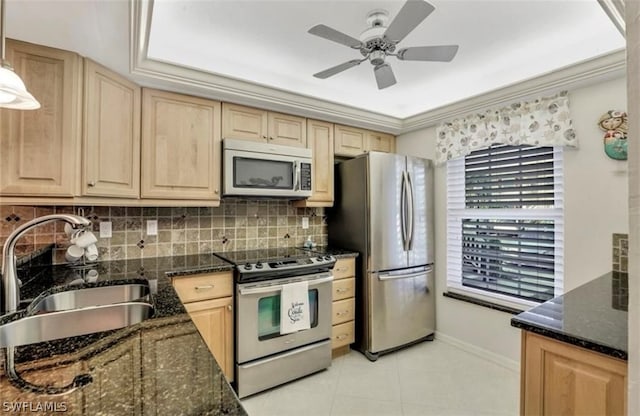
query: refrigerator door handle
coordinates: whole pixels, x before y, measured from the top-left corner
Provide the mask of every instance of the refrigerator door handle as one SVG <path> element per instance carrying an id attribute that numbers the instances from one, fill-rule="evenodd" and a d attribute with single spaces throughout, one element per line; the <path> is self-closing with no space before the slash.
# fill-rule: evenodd
<path id="1" fill-rule="evenodd" d="M 402 238 L 403 250 L 406 251 L 408 250 L 407 220 L 406 216 L 407 206 L 407 178 L 406 173 L 407 172 L 403 171 L 402 176 L 401 188 L 400 209 L 401 222 L 402 234 Z"/>
<path id="2" fill-rule="evenodd" d="M 382 273 L 378 274 L 378 279 L 381 281 L 392 280 L 401 279 L 412 278 L 422 276 L 429 272 L 423 270 L 423 271 L 405 274 L 390 274 Z"/>
<path id="3" fill-rule="evenodd" d="M 408 190 L 407 194 L 408 198 L 408 227 L 407 225 L 408 233 L 408 251 L 413 249 L 414 223 L 414 196 L 412 180 L 409 172 L 406 173 L 407 179 L 407 186 Z"/>

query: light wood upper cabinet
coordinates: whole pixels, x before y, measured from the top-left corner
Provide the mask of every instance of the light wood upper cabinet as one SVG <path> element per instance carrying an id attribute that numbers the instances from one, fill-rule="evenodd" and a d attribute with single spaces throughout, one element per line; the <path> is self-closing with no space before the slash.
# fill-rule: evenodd
<path id="1" fill-rule="evenodd" d="M 222 130 L 222 137 L 226 138 L 247 140 L 260 141 L 264 141 L 267 139 L 268 117 L 267 112 L 263 110 L 226 103 L 223 103 Z"/>
<path id="2" fill-rule="evenodd" d="M 142 106 L 142 147 L 141 151 L 142 169 L 142 183 L 141 192 L 142 198 L 220 200 L 221 149 L 220 128 L 221 107 L 220 102 L 189 96 L 144 88 Z"/>
<path id="3" fill-rule="evenodd" d="M 367 130 L 341 125 L 335 125 L 335 155 L 340 156 L 353 157 L 361 154 L 365 152 L 367 134 Z"/>
<path id="4" fill-rule="evenodd" d="M 391 153 L 395 153 L 395 137 L 390 134 L 370 131 L 367 134 L 365 151 L 375 151 Z"/>
<path id="5" fill-rule="evenodd" d="M 7 40 L 6 56 L 31 93 L 41 104 L 41 109 L 25 111 L 2 109 L 0 115 L 0 194 L 7 196 L 47 196 L 70 197 L 77 193 L 80 156 L 82 69 L 82 60 L 77 54 L 57 49 L 22 42 Z"/>
<path id="6" fill-rule="evenodd" d="M 541 416 L 550 415 L 596 415 L 621 416 L 626 415 L 627 363 L 618 359 L 528 332 L 523 330 L 523 355 L 521 361 L 521 414 Z"/>
<path id="7" fill-rule="evenodd" d="M 270 143 L 299 147 L 307 147 L 307 137 L 306 120 L 304 117 L 300 117 L 278 113 L 270 112 L 268 114 L 268 139 Z"/>
<path id="8" fill-rule="evenodd" d="M 279 113 L 227 103 L 223 103 L 222 134 L 223 139 L 229 138 L 234 139 L 247 140 L 299 147 L 306 147 L 306 118 Z"/>
<path id="9" fill-rule="evenodd" d="M 135 84 L 91 60 L 85 59 L 84 68 L 84 103 L 82 193 L 88 196 L 123 197 L 137 198 L 140 194 L 140 133 L 141 89 Z"/>
<path id="10" fill-rule="evenodd" d="M 315 207 L 332 206 L 334 198 L 334 127 L 332 123 L 308 119 L 307 122 L 307 147 L 311 149 L 313 153 L 312 182 L 312 196 L 304 200 L 294 202 L 294 205 L 300 207 Z"/>

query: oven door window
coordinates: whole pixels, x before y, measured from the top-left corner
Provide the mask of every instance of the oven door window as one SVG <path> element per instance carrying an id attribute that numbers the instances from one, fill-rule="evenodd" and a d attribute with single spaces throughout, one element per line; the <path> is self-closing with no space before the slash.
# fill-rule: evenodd
<path id="1" fill-rule="evenodd" d="M 263 341 L 278 337 L 280 336 L 280 294 L 260 298 L 258 302 L 258 340 Z M 312 329 L 318 325 L 318 289 L 311 289 L 308 291 L 310 312 L 310 325 Z"/>
<path id="2" fill-rule="evenodd" d="M 236 188 L 244 188 L 267 189 L 289 190 L 293 189 L 294 163 L 285 161 L 260 159 L 240 157 L 233 157 L 233 186 Z"/>

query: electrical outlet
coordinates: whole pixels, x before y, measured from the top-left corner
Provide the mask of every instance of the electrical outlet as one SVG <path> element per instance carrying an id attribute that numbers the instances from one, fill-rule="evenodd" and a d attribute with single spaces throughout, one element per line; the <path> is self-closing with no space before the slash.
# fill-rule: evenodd
<path id="1" fill-rule="evenodd" d="M 308 229 L 309 227 L 309 217 L 302 217 L 302 229 Z"/>
<path id="2" fill-rule="evenodd" d="M 105 222 L 100 222 L 99 224 L 100 234 L 100 238 L 111 238 L 112 236 L 112 223 L 109 221 Z"/>
<path id="3" fill-rule="evenodd" d="M 158 221 L 156 220 L 147 220 L 146 225 L 146 234 L 149 236 L 154 236 L 158 234 Z"/>

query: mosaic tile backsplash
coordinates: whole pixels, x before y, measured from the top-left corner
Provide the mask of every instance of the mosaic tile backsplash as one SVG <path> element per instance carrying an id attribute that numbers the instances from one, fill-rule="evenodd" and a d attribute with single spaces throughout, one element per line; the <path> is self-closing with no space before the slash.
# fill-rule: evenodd
<path id="1" fill-rule="evenodd" d="M 619 272 L 628 272 L 628 252 L 629 248 L 628 243 L 628 234 L 621 234 L 613 233 L 613 241 L 612 248 L 613 246 L 612 261 L 612 270 Z"/>
<path id="2" fill-rule="evenodd" d="M 278 200 L 258 200 L 231 199 L 222 201 L 220 207 L 185 208 L 181 207 L 68 207 L 0 206 L 0 242 L 2 246 L 10 233 L 18 226 L 33 218 L 54 213 L 71 213 L 83 215 L 93 222 L 93 229 L 98 239 L 99 259 L 103 261 L 125 259 L 231 251 L 248 249 L 302 246 L 309 236 L 318 245 L 327 245 L 327 226 L 323 208 L 295 208 L 290 201 Z M 17 248 L 19 253 L 29 253 L 45 244 L 56 244 L 54 263 L 64 263 L 64 253 L 69 243 L 64 231 L 64 223 L 57 222 L 39 226 L 21 238 Z M 112 238 L 99 238 L 99 222 L 112 222 Z M 153 237 L 146 234 L 146 220 L 158 220 L 158 234 Z M 309 217 L 309 229 L 302 229 L 302 217 Z"/>

